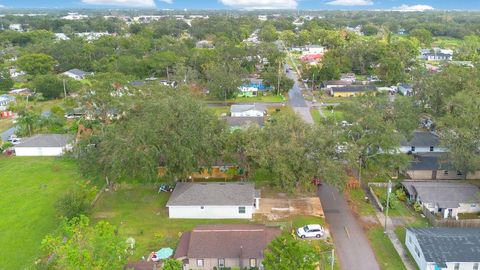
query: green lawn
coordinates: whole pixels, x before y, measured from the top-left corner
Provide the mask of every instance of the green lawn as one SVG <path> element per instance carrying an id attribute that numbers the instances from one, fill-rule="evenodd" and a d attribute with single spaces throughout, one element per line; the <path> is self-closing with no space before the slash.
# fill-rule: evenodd
<path id="1" fill-rule="evenodd" d="M 437 47 L 450 48 L 455 49 L 461 46 L 464 40 L 450 37 L 435 37 L 433 43 L 432 42 L 432 47 Z"/>
<path id="2" fill-rule="evenodd" d="M 55 201 L 77 181 L 83 178 L 77 173 L 75 162 L 63 159 L 42 157 L 0 157 L 0 188 L 1 192 L 0 201 L 0 269 L 32 269 L 34 261 L 39 255 L 40 244 L 45 235 L 49 233 L 57 227 L 58 221 L 54 207 Z"/>
<path id="3" fill-rule="evenodd" d="M 354 211 L 360 215 L 363 216 L 375 216 L 375 210 L 371 203 L 366 201 L 365 198 L 365 192 L 360 188 L 356 189 L 351 189 L 346 192 L 351 204 L 353 204 Z"/>
<path id="4" fill-rule="evenodd" d="M 139 259 L 143 256 L 147 256 L 150 252 L 166 246 L 174 248 L 182 232 L 193 229 L 196 225 L 214 223 L 248 223 L 251 221 L 245 220 L 213 220 L 185 219 L 168 219 L 168 211 L 165 205 L 170 195 L 166 193 L 157 193 L 157 187 L 150 185 L 130 185 L 124 186 L 115 192 L 108 192 L 104 193 L 95 206 L 92 217 L 95 221 L 104 220 L 118 227 L 121 234 L 126 237 L 133 237 L 136 241 L 136 250 L 132 260 Z"/>
<path id="5" fill-rule="evenodd" d="M 382 270 L 404 270 L 406 269 L 400 257 L 396 251 L 388 236 L 385 235 L 382 227 L 377 226 L 368 230 L 367 235 L 376 256 L 378 262 Z"/>
<path id="6" fill-rule="evenodd" d="M 226 106 L 209 106 L 208 108 L 212 110 L 215 114 L 217 116 L 221 116 L 222 114 L 226 114 L 230 113 L 230 107 Z"/>
<path id="7" fill-rule="evenodd" d="M 120 234 L 126 237 L 133 237 L 136 241 L 136 249 L 134 254 L 131 259 L 138 260 L 143 256 L 147 256 L 151 251 L 167 246 L 175 248 L 180 236 L 182 232 L 188 231 L 201 224 L 250 223 L 263 223 L 263 220 L 257 220 L 253 221 L 237 219 L 224 220 L 180 219 L 168 219 L 168 211 L 165 205 L 168 200 L 169 194 L 165 193 L 157 193 L 157 188 L 152 185 L 123 185 L 115 192 L 105 192 L 96 204 L 92 217 L 94 221 L 104 220 L 118 226 Z M 285 231 L 289 232 L 293 229 L 311 223 L 324 224 L 324 219 L 316 217 L 304 216 L 298 216 L 276 222 L 264 222 L 268 225 L 280 225 Z M 331 250 L 333 244 L 322 241 L 310 241 L 320 252 Z M 321 258 L 327 260 L 326 255 Z"/>
<path id="8" fill-rule="evenodd" d="M 418 214 L 408 207 L 405 202 L 402 202 L 398 200 L 396 200 L 393 204 L 391 209 L 389 209 L 389 215 L 393 217 L 410 217 L 415 218 Z M 373 190 L 381 202 L 386 202 L 387 196 L 387 189 L 385 188 L 373 187 Z M 394 195 L 395 190 L 393 190 L 391 195 Z"/>

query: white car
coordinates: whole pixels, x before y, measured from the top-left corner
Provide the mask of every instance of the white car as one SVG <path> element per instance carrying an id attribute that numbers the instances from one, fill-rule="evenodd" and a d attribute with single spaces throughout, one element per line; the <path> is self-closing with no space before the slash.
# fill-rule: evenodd
<path id="1" fill-rule="evenodd" d="M 10 136 L 10 139 L 9 137 L 8 142 L 10 142 L 14 145 L 16 145 L 20 143 L 21 143 L 21 138 L 16 137 L 14 136 Z"/>
<path id="2" fill-rule="evenodd" d="M 321 226 L 317 224 L 310 224 L 312 225 L 307 225 L 303 227 L 297 229 L 297 233 L 298 237 L 303 238 L 311 238 L 315 237 L 318 238 L 322 237 L 325 233 L 325 231 L 322 226 Z"/>

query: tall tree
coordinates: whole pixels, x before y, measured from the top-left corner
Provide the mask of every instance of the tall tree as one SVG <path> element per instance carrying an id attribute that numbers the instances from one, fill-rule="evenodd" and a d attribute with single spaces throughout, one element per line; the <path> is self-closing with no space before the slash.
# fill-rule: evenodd
<path id="1" fill-rule="evenodd" d="M 108 270 L 121 269 L 124 265 L 128 257 L 126 251 L 127 245 L 125 240 L 119 236 L 115 227 L 104 221 L 101 221 L 92 226 L 88 218 L 84 216 L 67 221 L 64 221 L 58 234 L 49 235 L 42 240 L 42 247 L 47 257 L 52 257 L 51 261 L 46 260 L 45 264 L 52 269 L 104 269 Z"/>
<path id="2" fill-rule="evenodd" d="M 26 54 L 17 59 L 17 64 L 20 69 L 26 72 L 31 75 L 42 75 L 53 72 L 56 61 L 49 55 L 44 54 L 40 53 L 33 53 L 31 54 Z"/>
<path id="3" fill-rule="evenodd" d="M 319 255 L 313 247 L 306 242 L 302 241 L 298 241 L 288 236 L 281 236 L 274 239 L 270 244 L 265 252 L 265 256 L 263 263 L 265 270 L 289 270 L 293 269 L 300 270 L 311 270 L 315 268 L 320 259 Z"/>
<path id="4" fill-rule="evenodd" d="M 78 149 L 81 169 L 88 174 L 94 171 L 99 172 L 115 181 L 130 180 L 145 182 L 156 182 L 159 178 L 159 168 L 164 167 L 168 179 L 184 178 L 201 167 L 209 167 L 217 157 L 221 148 L 221 142 L 219 138 L 223 131 L 223 125 L 204 104 L 185 93 L 167 89 L 142 89 L 143 96 L 131 96 L 134 106 L 122 112 L 122 118 L 114 123 L 106 126 L 104 133 L 90 139 L 97 147 L 91 148 L 91 141 L 81 145 Z M 92 166 L 92 161 L 97 165 Z"/>

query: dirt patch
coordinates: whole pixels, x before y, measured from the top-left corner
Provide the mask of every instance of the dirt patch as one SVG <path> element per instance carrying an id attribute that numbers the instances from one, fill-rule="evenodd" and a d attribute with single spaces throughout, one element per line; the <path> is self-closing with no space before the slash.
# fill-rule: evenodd
<path id="1" fill-rule="evenodd" d="M 270 220 L 276 220 L 286 218 L 290 216 L 301 215 L 306 215 L 313 216 L 324 217 L 323 210 L 320 201 L 318 197 L 307 197 L 305 198 L 262 198 L 260 201 L 260 209 L 256 211 L 256 214 L 262 215 L 265 219 Z"/>
<path id="2" fill-rule="evenodd" d="M 364 229 L 364 230 L 368 230 L 374 227 L 379 225 L 379 222 L 376 216 L 360 216 L 358 218 L 360 222 L 360 223 Z"/>

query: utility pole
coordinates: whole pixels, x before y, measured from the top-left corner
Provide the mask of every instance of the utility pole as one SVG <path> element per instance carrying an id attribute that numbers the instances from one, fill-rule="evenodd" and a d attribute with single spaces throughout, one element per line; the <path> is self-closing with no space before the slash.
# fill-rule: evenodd
<path id="1" fill-rule="evenodd" d="M 315 89 L 314 90 L 315 85 L 315 73 L 313 73 L 312 80 L 312 93 Z"/>
<path id="2" fill-rule="evenodd" d="M 388 183 L 387 194 L 387 200 L 385 214 L 384 232 L 386 233 L 387 231 L 387 223 L 389 207 L 389 203 L 390 197 L 392 190 L 392 183 L 390 179 Z"/>
<path id="3" fill-rule="evenodd" d="M 335 269 L 334 268 L 334 263 L 335 259 L 334 254 L 334 249 L 332 249 L 331 262 L 331 270 Z"/>
<path id="4" fill-rule="evenodd" d="M 64 78 L 63 80 L 63 84 L 64 96 L 65 101 L 67 97 L 66 88 L 66 83 Z"/>
<path id="5" fill-rule="evenodd" d="M 281 65 L 281 61 L 279 61 L 279 64 L 277 78 L 277 95 L 279 95 L 280 85 L 280 78 L 281 72 L 280 74 L 281 70 L 280 72 Z"/>

